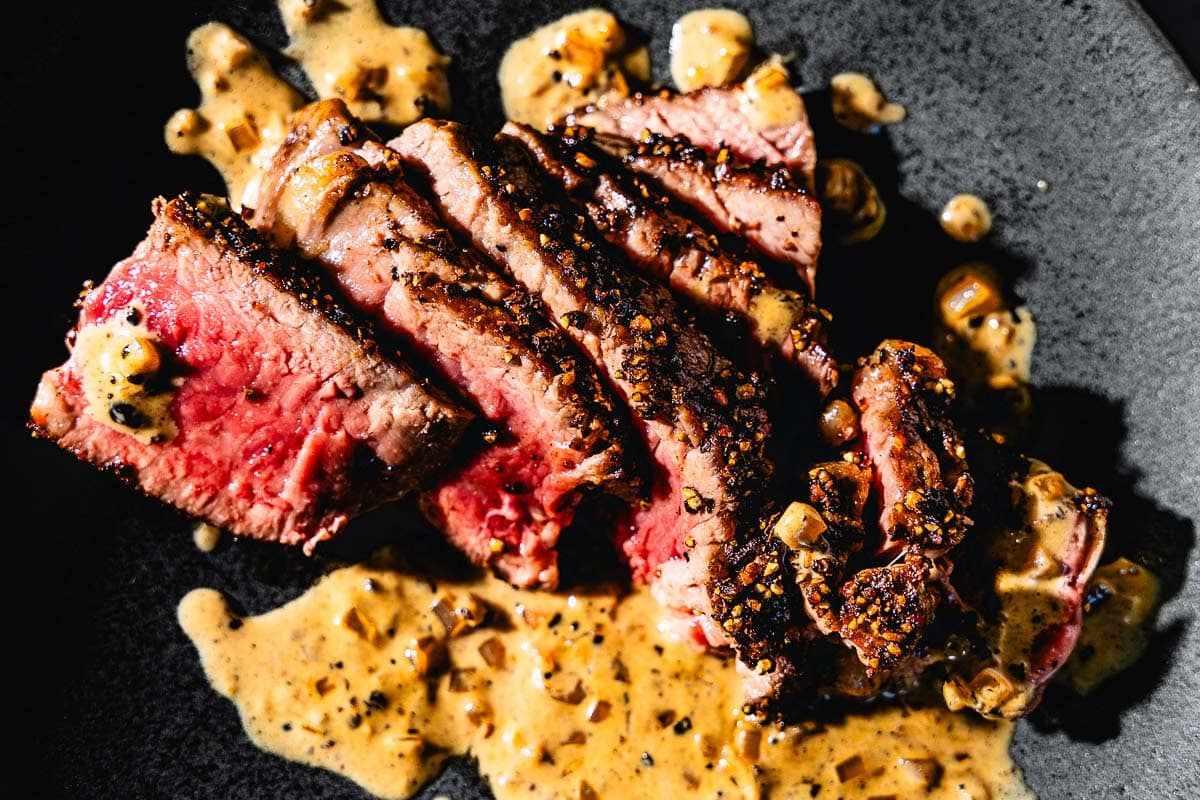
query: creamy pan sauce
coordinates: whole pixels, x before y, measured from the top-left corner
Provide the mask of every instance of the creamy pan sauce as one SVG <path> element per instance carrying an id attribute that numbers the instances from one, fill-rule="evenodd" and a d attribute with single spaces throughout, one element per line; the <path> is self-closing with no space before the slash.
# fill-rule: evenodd
<path id="1" fill-rule="evenodd" d="M 745 73 L 754 47 L 755 38 L 750 22 L 744 15 L 729 9 L 699 9 L 682 16 L 673 26 L 669 47 L 671 77 L 677 88 L 686 92 L 709 86 L 721 86 L 735 82 Z"/>
<path id="2" fill-rule="evenodd" d="M 499 68 L 498 76 L 505 113 L 511 119 L 544 129 L 571 111 L 592 103 L 600 104 L 630 96 L 630 79 L 643 83 L 649 80 L 650 66 L 648 50 L 643 46 L 632 46 L 617 18 L 603 9 L 589 9 L 568 15 L 536 30 L 513 43 L 506 52 Z"/>
<path id="3" fill-rule="evenodd" d="M 219 593 L 204 588 L 188 594 L 180 604 L 179 619 L 198 649 L 213 688 L 234 701 L 253 742 L 284 757 L 339 772 L 382 798 L 407 798 L 438 771 L 445 757 L 471 753 L 499 798 L 838 797 L 1031 798 L 1007 752 L 1013 726 L 940 710 L 885 709 L 822 726 L 775 728 L 742 716 L 742 686 L 732 660 L 702 653 L 659 632 L 660 608 L 644 589 L 622 598 L 605 589 L 562 596 L 517 590 L 493 578 L 438 584 L 379 565 L 357 565 L 333 572 L 298 599 L 265 615 L 245 618 L 235 615 Z"/>
<path id="4" fill-rule="evenodd" d="M 373 0 L 279 0 L 278 5 L 291 41 L 285 53 L 301 63 L 320 99 L 341 98 L 357 116 L 367 121 L 402 126 L 428 113 L 449 113 L 451 100 L 445 72 L 450 60 L 438 52 L 424 31 L 410 27 L 392 27 L 382 18 Z M 231 202 L 237 207 L 286 135 L 293 112 L 308 101 L 278 75 L 260 51 L 226 25 L 211 22 L 192 31 L 187 46 L 189 69 L 201 92 L 201 106 L 176 112 L 166 125 L 165 136 L 169 148 L 175 153 L 200 155 L 212 163 L 223 176 Z"/>

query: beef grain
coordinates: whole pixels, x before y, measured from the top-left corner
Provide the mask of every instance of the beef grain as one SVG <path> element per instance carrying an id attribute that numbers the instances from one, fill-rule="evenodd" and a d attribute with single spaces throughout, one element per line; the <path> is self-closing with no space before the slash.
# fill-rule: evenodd
<path id="1" fill-rule="evenodd" d="M 778 655 L 792 617 L 793 601 L 785 589 L 791 584 L 781 544 L 762 530 L 764 488 L 773 470 L 762 449 L 768 430 L 757 377 L 740 374 L 684 316 L 668 292 L 612 258 L 582 215 L 544 188 L 544 179 L 524 150 L 510 141 L 481 142 L 456 123 L 424 121 L 412 125 L 391 145 L 428 180 L 440 211 L 461 236 L 467 237 L 546 303 L 567 331 L 601 369 L 630 406 L 655 466 L 650 498 L 617 537 L 636 579 L 650 583 L 660 602 L 690 614 L 693 631 L 712 644 L 733 643 L 743 664 L 757 674 L 780 674 L 785 668 Z"/>
<path id="2" fill-rule="evenodd" d="M 618 400 L 574 346 L 545 316 L 542 305 L 471 253 L 457 248 L 433 208 L 405 184 L 398 158 L 352 118 L 341 101 L 324 101 L 302 109 L 259 186 L 253 220 L 281 243 L 292 245 L 327 269 L 354 304 L 467 396 L 490 424 L 477 450 L 444 474 L 422 500 L 426 515 L 474 562 L 490 565 L 514 585 L 555 587 L 559 576 L 556 545 L 563 530 L 571 524 L 578 505 L 589 493 L 600 492 L 632 499 L 637 496 L 636 470 L 627 463 L 626 440 L 632 433 Z"/>
<path id="3" fill-rule="evenodd" d="M 525 146 L 541 167 L 587 215 L 599 233 L 644 272 L 670 286 L 679 295 L 713 320 L 737 319 L 759 347 L 806 375 L 826 395 L 837 382 L 837 367 L 827 348 L 825 327 L 831 316 L 803 294 L 776 286 L 753 259 L 719 243 L 714 235 L 674 208 L 669 198 L 650 182 L 626 169 L 621 163 L 593 145 L 591 129 L 572 126 L 543 135 L 526 126 L 509 122 L 502 132 Z"/>
<path id="4" fill-rule="evenodd" d="M 742 86 L 704 88 L 688 93 L 661 92 L 635 95 L 625 101 L 605 104 L 603 108 L 590 108 L 568 116 L 568 123 L 589 126 L 601 132 L 637 141 L 646 131 L 668 137 L 685 136 L 695 145 L 713 155 L 727 147 L 736 158 L 748 163 L 761 160 L 768 164 L 785 166 L 806 183 L 810 181 L 817 160 L 813 133 L 806 114 L 791 122 L 760 129 L 745 115 L 742 106 Z"/>
<path id="5" fill-rule="evenodd" d="M 727 148 L 710 155 L 684 137 L 670 138 L 651 133 L 636 141 L 597 135 L 596 143 L 615 155 L 622 157 L 629 168 L 654 182 L 669 195 L 690 208 L 717 231 L 741 237 L 759 255 L 790 267 L 804 280 L 810 296 L 815 296 L 816 271 L 821 245 L 821 210 L 819 204 L 791 175 L 785 167 L 769 167 L 759 163 L 739 165 Z"/>
<path id="6" fill-rule="evenodd" d="M 31 425 L 35 435 L 50 439 L 82 460 L 112 470 L 148 494 L 239 535 L 301 545 L 308 551 L 335 534 L 355 514 L 399 497 L 443 464 L 471 416 L 399 365 L 382 357 L 370 331 L 338 305 L 328 286 L 304 266 L 275 252 L 220 202 L 187 194 L 153 204 L 155 219 L 146 239 L 82 300 L 77 335 L 122 316 L 139 322 L 160 352 L 174 435 L 164 440 L 143 442 L 130 431 L 98 420 L 85 389 L 78 347 L 65 364 L 44 374 L 31 409 Z M 114 422 L 131 420 L 110 413 Z"/>

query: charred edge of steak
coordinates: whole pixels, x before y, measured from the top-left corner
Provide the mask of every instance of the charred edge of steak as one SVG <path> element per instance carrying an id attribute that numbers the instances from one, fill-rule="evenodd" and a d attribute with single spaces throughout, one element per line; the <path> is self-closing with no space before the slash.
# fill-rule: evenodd
<path id="1" fill-rule="evenodd" d="M 738 240 L 723 241 L 691 218 L 671 196 L 596 145 L 592 128 L 569 126 L 550 130 L 549 136 L 525 131 L 525 138 L 536 138 L 539 148 L 548 151 L 546 158 L 554 162 L 542 166 L 564 186 L 569 196 L 585 207 L 595 226 L 610 242 L 661 279 L 670 281 L 680 263 L 701 263 L 701 272 L 684 277 L 692 296 L 709 296 L 708 285 L 730 287 L 725 300 L 698 301 L 709 313 L 727 321 L 731 311 L 739 325 L 757 326 L 752 299 L 769 290 L 774 298 L 786 298 L 791 310 L 791 322 L 782 342 L 767 337 L 764 331 L 755 334 L 760 345 L 797 364 L 827 394 L 837 382 L 837 365 L 828 350 L 825 326 L 832 317 L 804 292 L 779 290 Z M 653 227 L 653 254 L 632 251 L 623 242 L 633 224 Z"/>
<path id="2" fill-rule="evenodd" d="M 538 231 L 540 246 L 553 257 L 566 281 L 586 293 L 593 319 L 578 318 L 566 320 L 571 327 L 597 325 L 622 328 L 621 338 L 628 342 L 620 377 L 634 388 L 629 400 L 640 415 L 677 425 L 677 409 L 685 406 L 701 429 L 700 446 L 706 450 L 716 448 L 729 464 L 724 475 L 726 485 L 742 487 L 771 472 L 762 452 L 767 426 L 762 403 L 764 384 L 757 374 L 744 375 L 710 346 L 702 334 L 694 330 L 665 289 L 636 274 L 609 253 L 586 217 L 545 189 L 535 177 L 539 173 L 526 151 L 514 143 L 497 140 L 497 162 L 481 152 L 482 175 L 519 208 L 519 216 Z M 697 372 L 684 355 L 703 356 L 707 369 Z M 706 352 L 699 354 L 681 352 L 681 345 L 703 346 Z"/>
<path id="3" fill-rule="evenodd" d="M 918 552 L 909 552 L 902 562 L 888 566 L 864 569 L 855 574 L 841 589 L 843 604 L 839 614 L 841 625 L 839 633 L 857 652 L 869 675 L 888 672 L 903 662 L 913 651 L 932 620 L 941 596 L 933 577 L 933 564 Z"/>
<path id="4" fill-rule="evenodd" d="M 477 142 L 472 155 L 483 163 L 481 174 L 519 209 L 519 217 L 539 231 L 539 244 L 554 257 L 565 278 L 587 294 L 597 323 L 606 328 L 615 324 L 627 332 L 621 377 L 634 389 L 629 399 L 638 414 L 663 421 L 699 435 L 694 444 L 720 464 L 720 478 L 732 503 L 726 511 L 740 536 L 723 544 L 722 559 L 710 565 L 708 589 L 714 618 L 734 644 L 743 662 L 760 672 L 772 672 L 777 666 L 770 654 L 779 652 L 780 632 L 793 628 L 795 591 L 788 592 L 787 556 L 764 525 L 764 489 L 774 471 L 764 452 L 768 424 L 762 404 L 764 388 L 757 374 L 743 375 L 713 349 L 702 334 L 693 330 L 665 290 L 633 272 L 607 253 L 587 219 L 544 187 L 526 149 L 499 137 L 492 153 Z M 709 362 L 707 370 L 696 370 L 686 362 L 679 346 L 704 348 Z M 709 499 L 685 495 L 685 510 L 700 510 Z M 571 324 L 593 325 L 583 314 Z"/>
<path id="5" fill-rule="evenodd" d="M 488 298 L 483 288 L 466 281 L 452 282 L 430 272 L 397 273 L 394 280 L 406 282 L 420 303 L 433 302 L 456 311 L 457 318 L 484 337 L 505 341 L 513 358 L 528 362 L 528 366 L 550 377 L 559 377 L 559 400 L 571 408 L 568 424 L 580 434 L 571 447 L 588 456 L 610 449 L 614 468 L 604 476 L 606 491 L 626 499 L 636 498 L 640 494 L 641 476 L 632 474 L 626 468 L 623 443 L 628 436 L 629 423 L 592 367 L 548 320 L 542 307 L 523 290 L 512 286 L 497 302 Z"/>
<path id="6" fill-rule="evenodd" d="M 349 311 L 331 281 L 312 267 L 271 247 L 261 235 L 252 228 L 222 200 L 188 191 L 165 203 L 161 210 L 166 217 L 230 251 L 233 255 L 251 265 L 254 273 L 270 280 L 281 290 L 294 295 L 310 308 L 349 333 L 367 349 L 378 347 L 374 327 Z"/>
<path id="7" fill-rule="evenodd" d="M 944 365 L 935 355 L 919 356 L 915 345 L 904 343 L 884 343 L 870 356 L 860 361 L 860 368 L 886 366 L 895 382 L 895 402 L 899 412 L 896 434 L 905 442 L 923 441 L 937 457 L 941 473 L 940 480 L 931 485 L 906 487 L 904 496 L 895 501 L 893 529 L 885 532 L 932 553 L 950 549 L 961 541 L 972 522 L 966 511 L 972 503 L 974 483 L 967 467 L 965 447 L 953 421 L 952 404 L 955 394 L 954 383 L 948 379 Z M 908 456 L 902 451 L 883 456 L 902 461 Z"/>
<path id="8" fill-rule="evenodd" d="M 843 460 L 815 465 L 808 472 L 808 499 L 820 513 L 827 526 L 820 538 L 820 546 L 804 554 L 810 562 L 803 571 L 797 568 L 797 582 L 801 589 L 806 611 L 822 633 L 836 633 L 839 628 L 838 610 L 841 604 L 837 592 L 849 559 L 862 547 L 865 537 L 863 510 L 870 490 L 871 470 L 865 466 Z"/>

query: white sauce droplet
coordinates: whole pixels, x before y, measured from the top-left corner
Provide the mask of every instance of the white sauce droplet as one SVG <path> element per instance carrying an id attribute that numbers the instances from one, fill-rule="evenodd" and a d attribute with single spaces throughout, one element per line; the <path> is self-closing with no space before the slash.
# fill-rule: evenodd
<path id="1" fill-rule="evenodd" d="M 849 72 L 835 75 L 831 81 L 833 110 L 836 121 L 849 129 L 865 133 L 872 132 L 880 126 L 895 123 L 905 119 L 907 112 L 902 105 L 888 102 L 871 78 L 863 74 Z"/>
<path id="2" fill-rule="evenodd" d="M 729 9 L 700 9 L 684 15 L 673 25 L 669 48 L 671 77 L 677 88 L 686 92 L 709 86 L 722 86 L 739 81 L 748 65 L 755 41 L 754 33 L 749 21 L 744 15 Z"/>

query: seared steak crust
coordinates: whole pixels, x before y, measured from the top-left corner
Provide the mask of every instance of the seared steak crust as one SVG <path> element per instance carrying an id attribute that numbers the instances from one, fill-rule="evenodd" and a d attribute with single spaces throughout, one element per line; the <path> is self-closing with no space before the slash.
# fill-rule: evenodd
<path id="1" fill-rule="evenodd" d="M 960 542 L 971 522 L 966 512 L 972 501 L 973 479 L 967 470 L 965 446 L 952 421 L 950 406 L 955 391 L 941 359 L 928 348 L 897 340 L 885 340 L 873 354 L 860 362 L 852 387 L 853 399 L 860 412 L 864 451 L 874 466 L 881 504 L 880 525 L 886 536 L 884 549 L 893 552 L 901 546 L 915 546 L 931 557 L 938 557 Z"/>
<path id="2" fill-rule="evenodd" d="M 631 433 L 618 401 L 571 342 L 545 317 L 542 305 L 471 253 L 457 248 L 429 203 L 405 186 L 397 157 L 352 120 L 340 101 L 326 101 L 303 109 L 260 186 L 253 217 L 277 238 L 318 261 L 336 278 L 353 301 L 468 396 L 491 424 L 481 450 L 449 473 L 423 497 L 426 513 L 476 562 L 490 564 L 516 585 L 555 586 L 558 578 L 556 542 L 585 492 L 594 490 L 633 498 L 638 484 L 626 462 L 625 441 Z"/>
<path id="3" fill-rule="evenodd" d="M 642 270 L 663 281 L 710 316 L 724 320 L 732 318 L 743 322 L 758 345 L 804 371 L 824 395 L 837 381 L 836 363 L 827 350 L 824 327 L 830 316 L 802 293 L 776 287 L 754 260 L 722 246 L 712 234 L 676 210 L 663 192 L 593 145 L 591 129 L 572 126 L 543 135 L 529 127 L 509 122 L 502 132 L 524 144 L 548 176 L 560 183 L 570 198 L 587 213 L 595 228 Z"/>
<path id="4" fill-rule="evenodd" d="M 627 166 L 655 182 L 668 194 L 690 208 L 718 231 L 742 237 L 761 256 L 792 267 L 805 282 L 810 296 L 815 296 L 816 267 L 821 245 L 820 237 L 821 211 L 818 203 L 782 166 L 770 167 L 757 163 L 747 165 L 737 164 L 728 148 L 710 155 L 683 137 L 670 138 L 648 133 L 635 142 L 604 136 L 595 137 L 597 144 L 624 159 Z"/>
<path id="5" fill-rule="evenodd" d="M 568 123 L 587 125 L 601 132 L 636 140 L 646 131 L 666 136 L 686 136 L 694 145 L 714 154 L 727 147 L 739 159 L 746 162 L 763 161 L 768 164 L 782 164 L 804 179 L 810 179 L 816 162 L 816 153 L 812 130 L 805 114 L 795 121 L 764 128 L 758 127 L 745 116 L 741 102 L 742 86 L 708 87 L 687 93 L 675 93 L 665 90 L 656 93 L 636 94 L 623 102 L 606 104 L 603 108 L 592 107 L 568 116 Z"/>
<path id="6" fill-rule="evenodd" d="M 145 442 L 122 429 L 97 421 L 85 385 L 87 364 L 80 363 L 78 349 L 65 364 L 45 374 L 31 411 L 34 434 L 52 439 L 81 459 L 112 470 L 147 493 L 240 535 L 312 547 L 335 534 L 355 514 L 398 497 L 443 463 L 471 416 L 379 353 L 372 332 L 339 304 L 329 283 L 299 263 L 272 250 L 221 202 L 186 194 L 170 201 L 155 201 L 155 221 L 146 240 L 83 300 L 77 335 L 120 318 L 141 320 L 171 377 L 169 412 L 175 435 Z"/>
<path id="7" fill-rule="evenodd" d="M 428 178 L 443 215 L 484 252 L 507 267 L 520 283 L 542 297 L 559 322 L 601 367 L 631 407 L 659 469 L 650 502 L 636 513 L 629 529 L 621 534 L 622 547 L 638 579 L 653 582 L 661 598 L 698 615 L 710 641 L 732 640 L 744 663 L 764 673 L 775 669 L 773 640 L 791 615 L 785 558 L 761 526 L 763 487 L 773 471 L 762 450 L 768 429 L 757 376 L 740 374 L 683 315 L 664 288 L 650 282 L 609 256 L 586 218 L 548 193 L 526 151 L 502 137 L 488 147 L 456 123 L 423 121 L 410 126 L 392 145 Z"/>

